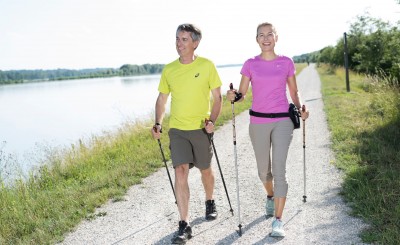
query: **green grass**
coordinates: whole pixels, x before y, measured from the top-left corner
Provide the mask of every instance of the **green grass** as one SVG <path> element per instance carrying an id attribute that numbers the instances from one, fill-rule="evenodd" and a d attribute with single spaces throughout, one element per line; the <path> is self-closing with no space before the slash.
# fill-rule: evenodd
<path id="1" fill-rule="evenodd" d="M 363 219 L 370 226 L 360 234 L 364 242 L 383 244 L 397 244 L 400 240 L 400 111 L 400 93 L 398 88 L 392 87 L 383 79 L 362 76 L 350 73 L 350 86 L 351 92 L 346 92 L 344 70 L 321 66 L 318 70 L 321 76 L 322 83 L 322 91 L 330 130 L 332 134 L 333 148 L 336 158 L 336 165 L 345 171 L 345 175 L 342 194 L 352 209 L 352 214 Z"/>
<path id="2" fill-rule="evenodd" d="M 160 160 L 160 153 L 154 142 L 149 139 L 149 130 L 143 124 L 135 124 L 134 126 L 126 125 L 117 133 L 113 135 L 104 135 L 100 137 L 94 137 L 88 145 L 81 144 L 63 152 L 55 152 L 48 158 L 48 164 L 42 167 L 37 175 L 38 177 L 31 175 L 28 181 L 16 181 L 10 188 L 3 184 L 0 190 L 0 244 L 48 244 L 61 240 L 63 235 L 72 228 L 84 218 L 90 218 L 96 208 L 110 199 L 120 199 L 131 185 L 140 183 L 141 179 L 162 166 Z"/>
<path id="3" fill-rule="evenodd" d="M 104 213 L 95 213 L 95 209 L 103 204 L 108 200 L 122 201 L 126 192 L 130 186 L 141 183 L 142 179 L 164 166 L 157 142 L 151 138 L 150 130 L 153 122 L 149 120 L 145 122 L 127 123 L 115 132 L 93 137 L 86 144 L 82 141 L 68 149 L 52 150 L 48 155 L 46 164 L 41 167 L 38 173 L 33 174 L 26 180 L 18 179 L 10 185 L 6 185 L 0 178 L 0 244 L 52 244 L 63 240 L 64 235 L 71 230 L 83 219 L 93 219 L 99 216 L 108 215 Z M 231 102 L 224 101 L 222 112 L 215 126 L 219 127 L 232 118 Z M 251 103 L 251 91 L 244 102 L 235 104 L 235 113 L 237 114 L 248 109 Z M 166 134 L 161 139 L 166 157 L 169 160 L 169 153 L 168 149 L 169 140 Z M 168 131 L 168 118 L 165 118 L 163 125 L 164 131 Z M 296 66 L 298 74 L 306 64 L 301 64 Z M 6 157 L 0 154 L 0 160 L 4 161 Z"/>

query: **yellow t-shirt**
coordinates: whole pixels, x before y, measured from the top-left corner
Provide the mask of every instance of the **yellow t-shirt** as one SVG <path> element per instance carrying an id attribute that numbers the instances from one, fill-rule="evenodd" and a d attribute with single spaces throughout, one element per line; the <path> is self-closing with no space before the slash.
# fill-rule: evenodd
<path id="1" fill-rule="evenodd" d="M 158 89 L 160 93 L 167 94 L 171 94 L 170 122 L 169 123 L 170 128 L 176 128 L 182 130 L 190 130 L 201 129 L 204 125 L 204 120 L 210 116 L 210 104 L 211 90 L 220 87 L 222 83 L 215 66 L 210 60 L 198 56 L 191 64 L 181 64 L 178 59 L 166 65 L 163 70 Z"/>

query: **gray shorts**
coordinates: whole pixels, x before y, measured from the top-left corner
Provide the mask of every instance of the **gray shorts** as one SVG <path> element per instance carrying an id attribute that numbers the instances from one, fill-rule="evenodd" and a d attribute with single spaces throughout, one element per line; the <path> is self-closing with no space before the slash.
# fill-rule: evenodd
<path id="1" fill-rule="evenodd" d="M 172 163 L 174 167 L 178 166 L 182 164 L 189 164 L 191 169 L 194 165 L 201 170 L 209 168 L 211 164 L 212 152 L 212 146 L 207 134 L 204 129 L 192 130 L 182 130 L 171 128 L 168 133 L 170 138 L 170 146 Z"/>

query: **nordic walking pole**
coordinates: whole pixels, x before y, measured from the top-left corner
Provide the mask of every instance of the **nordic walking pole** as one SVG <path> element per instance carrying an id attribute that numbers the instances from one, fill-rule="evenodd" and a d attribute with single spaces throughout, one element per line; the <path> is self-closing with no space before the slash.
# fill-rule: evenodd
<path id="1" fill-rule="evenodd" d="M 177 204 L 177 201 L 173 185 L 172 181 L 168 168 L 166 160 L 162 147 L 160 139 L 156 139 L 158 140 L 158 144 L 160 149 L 164 164 L 167 171 L 168 176 L 170 183 L 175 199 L 175 204 Z M 153 129 L 156 133 L 157 131 L 157 127 L 155 126 L 154 125 Z"/>
<path id="2" fill-rule="evenodd" d="M 306 194 L 306 159 L 305 150 L 306 146 L 305 139 L 305 121 L 303 118 L 303 171 L 304 185 L 304 189 L 303 202 L 306 202 L 307 195 Z M 303 112 L 305 112 L 305 108 L 303 104 L 302 111 Z"/>
<path id="3" fill-rule="evenodd" d="M 208 137 L 212 145 L 214 152 L 217 163 L 221 177 L 226 194 L 227 198 L 230 208 L 230 212 L 234 215 L 230 200 L 226 186 L 222 171 L 220 165 L 218 157 L 214 143 L 213 138 L 214 133 L 210 133 L 212 134 L 208 134 Z M 206 121 L 205 119 L 206 123 L 207 124 L 209 120 L 207 118 Z"/>
<path id="4" fill-rule="evenodd" d="M 239 230 L 238 232 L 240 237 L 242 234 L 242 229 L 240 213 L 240 206 L 239 187 L 238 173 L 237 158 L 236 139 L 235 119 L 234 103 L 235 102 L 231 101 L 232 115 L 233 136 L 234 153 L 235 161 L 236 179 L 237 200 L 238 206 L 238 219 L 239 223 L 238 228 L 239 226 Z M 230 83 L 230 90 L 233 90 L 233 85 L 234 84 Z"/>

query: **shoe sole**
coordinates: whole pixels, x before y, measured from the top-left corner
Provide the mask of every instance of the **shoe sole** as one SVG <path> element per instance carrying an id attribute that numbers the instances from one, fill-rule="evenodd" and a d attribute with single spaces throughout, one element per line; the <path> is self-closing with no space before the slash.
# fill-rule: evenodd
<path id="1" fill-rule="evenodd" d="M 208 216 L 210 217 L 205 217 L 205 219 L 209 221 L 217 219 L 217 217 Z"/>
<path id="2" fill-rule="evenodd" d="M 272 237 L 285 237 L 285 233 L 281 232 L 271 232 L 270 235 Z"/>
<path id="3" fill-rule="evenodd" d="M 270 215 L 266 214 L 265 217 L 267 219 L 274 217 L 274 215 Z"/>
<path id="4" fill-rule="evenodd" d="M 172 244 L 187 244 L 185 243 L 193 237 L 192 235 L 188 235 L 187 239 L 185 240 L 187 241 L 171 241 Z"/>

